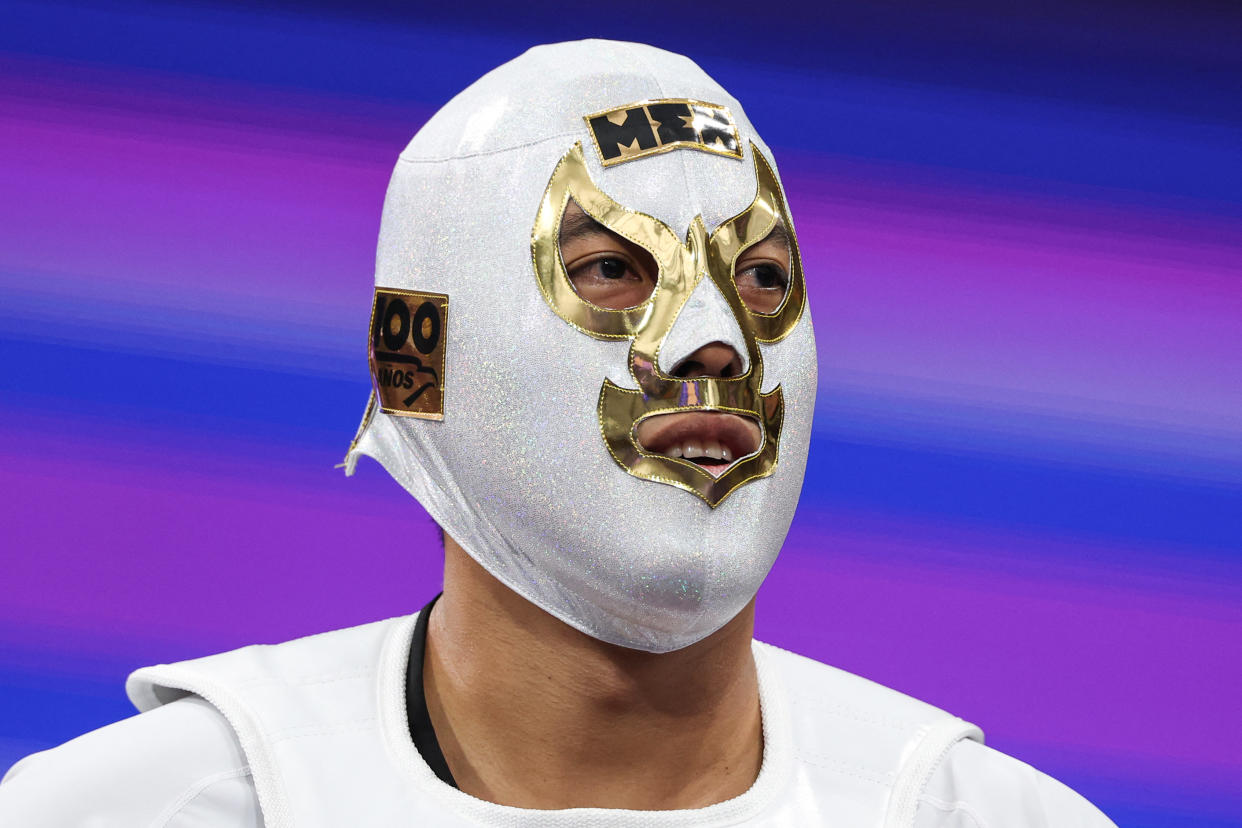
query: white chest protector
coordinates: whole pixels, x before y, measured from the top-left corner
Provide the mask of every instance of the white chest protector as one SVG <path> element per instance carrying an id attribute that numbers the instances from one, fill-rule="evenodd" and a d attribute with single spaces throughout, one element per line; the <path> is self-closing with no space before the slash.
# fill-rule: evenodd
<path id="1" fill-rule="evenodd" d="M 131 675 L 126 691 L 143 712 L 192 693 L 215 705 L 233 727 L 249 764 L 266 828 L 337 828 L 348 825 L 388 828 L 423 826 L 672 826 L 792 826 L 831 825 L 884 828 L 913 825 L 919 795 L 940 759 L 961 739 L 983 740 L 979 729 L 936 708 L 852 675 L 756 641 L 753 648 L 759 678 L 765 747 L 761 773 L 744 795 L 703 809 L 659 812 L 592 809 L 541 811 L 501 806 L 479 800 L 440 781 L 422 760 L 408 734 L 404 690 L 405 670 L 416 615 L 267 646 L 255 646 L 192 661 L 145 668 Z"/>

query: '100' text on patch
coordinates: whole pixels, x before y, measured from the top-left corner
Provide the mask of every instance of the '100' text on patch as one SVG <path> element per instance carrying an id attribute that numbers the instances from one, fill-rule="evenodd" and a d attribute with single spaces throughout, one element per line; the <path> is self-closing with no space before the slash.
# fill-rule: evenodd
<path id="1" fill-rule="evenodd" d="M 383 288 L 376 288 L 372 314 L 369 358 L 373 382 L 381 408 L 385 413 L 436 420 L 444 420 L 445 349 L 448 297 L 444 295 Z"/>

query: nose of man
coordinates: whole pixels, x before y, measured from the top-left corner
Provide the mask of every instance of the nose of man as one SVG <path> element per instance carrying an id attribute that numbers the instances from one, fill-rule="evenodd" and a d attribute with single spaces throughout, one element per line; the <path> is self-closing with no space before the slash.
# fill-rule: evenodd
<path id="1" fill-rule="evenodd" d="M 711 278 L 703 278 L 683 307 L 658 350 L 660 370 L 669 376 L 687 378 L 678 373 L 679 369 L 693 361 L 701 364 L 706 370 L 694 376 L 738 376 L 750 369 L 745 336 L 737 319 L 720 290 Z M 730 361 L 736 359 L 739 367 L 735 367 L 733 374 L 715 373 L 725 371 Z M 713 346 L 727 350 L 728 356 L 712 353 Z M 696 356 L 707 350 L 709 359 L 701 359 Z"/>
<path id="2" fill-rule="evenodd" d="M 678 363 L 672 370 L 671 375 L 679 379 L 716 378 L 729 378 L 739 376 L 743 370 L 743 363 L 740 354 L 730 345 L 717 341 L 703 346 Z"/>

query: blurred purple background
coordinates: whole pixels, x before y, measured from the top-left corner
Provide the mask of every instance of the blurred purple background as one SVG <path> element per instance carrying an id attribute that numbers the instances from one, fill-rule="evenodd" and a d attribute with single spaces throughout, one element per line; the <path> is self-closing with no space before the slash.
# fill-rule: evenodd
<path id="1" fill-rule="evenodd" d="M 1068 782 L 1125 826 L 1239 826 L 1242 725 L 1242 103 L 1242 15 L 1230 5 L 1049 3 L 1036 8 L 894 0 L 847 8 L 769 4 L 758 21 L 751 4 L 671 2 L 656 12 L 484 2 L 431 9 L 326 1 L 314 3 L 7 3 L 0 33 L 0 602 L 0 766 L 127 714 L 122 678 L 135 667 L 412 612 L 438 589 L 440 557 L 434 528 L 416 504 L 372 462 L 347 481 L 337 469 L 369 393 L 364 348 L 379 211 L 394 157 L 435 108 L 483 72 L 539 42 L 596 35 L 642 40 L 689 54 L 741 99 L 778 156 L 803 246 L 820 349 L 820 392 L 807 488 L 786 549 L 759 597 L 759 637 L 894 686 L 982 725 L 991 743 Z"/>

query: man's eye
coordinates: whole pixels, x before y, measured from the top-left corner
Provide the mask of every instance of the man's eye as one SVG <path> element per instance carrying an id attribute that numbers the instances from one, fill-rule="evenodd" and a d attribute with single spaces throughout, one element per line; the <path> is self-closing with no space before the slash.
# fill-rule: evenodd
<path id="1" fill-rule="evenodd" d="M 606 279 L 620 279 L 624 277 L 629 269 L 628 265 L 624 260 L 617 258 L 603 258 L 598 260 L 594 263 L 597 268 L 600 275 Z"/>
<path id="2" fill-rule="evenodd" d="M 763 289 L 784 289 L 788 281 L 787 276 L 781 268 L 774 264 L 761 264 L 746 269 L 738 276 L 750 284 Z"/>
<path id="3" fill-rule="evenodd" d="M 570 280 L 576 292 L 586 300 L 598 306 L 611 309 L 622 309 L 637 306 L 649 297 L 655 285 L 654 274 L 649 275 L 627 258 L 613 255 L 604 255 L 573 266 L 568 269 Z"/>
<path id="4" fill-rule="evenodd" d="M 785 270 L 775 263 L 758 263 L 737 271 L 736 282 L 740 296 L 751 311 L 761 313 L 772 313 L 780 307 L 788 288 L 789 278 Z"/>
<path id="5" fill-rule="evenodd" d="M 569 270 L 570 277 L 574 284 L 595 281 L 643 281 L 643 276 L 629 260 L 616 256 L 602 256 L 574 266 Z"/>

